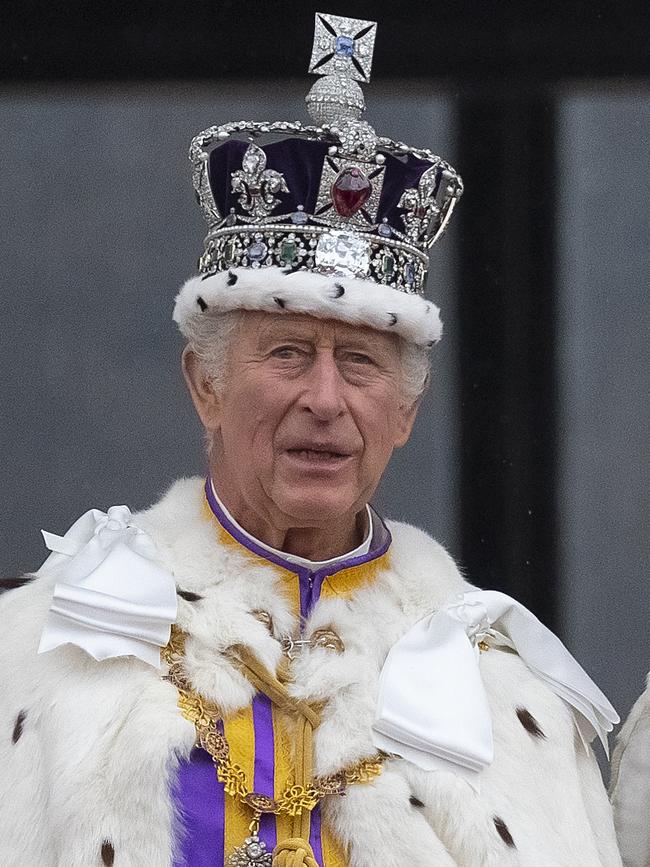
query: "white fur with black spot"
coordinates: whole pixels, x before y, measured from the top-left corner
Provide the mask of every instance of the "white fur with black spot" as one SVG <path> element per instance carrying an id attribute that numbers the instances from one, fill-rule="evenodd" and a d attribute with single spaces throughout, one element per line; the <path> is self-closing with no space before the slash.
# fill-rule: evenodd
<path id="1" fill-rule="evenodd" d="M 300 313 L 396 333 L 407 341 L 424 346 L 438 342 L 443 334 L 439 307 L 417 294 L 410 294 L 370 280 L 321 274 L 307 271 L 288 272 L 274 265 L 256 269 L 244 267 L 235 268 L 206 277 L 196 276 L 185 282 L 176 298 L 173 317 L 184 335 L 189 318 L 202 314 L 204 305 L 208 311 L 226 312 L 239 309 Z"/>

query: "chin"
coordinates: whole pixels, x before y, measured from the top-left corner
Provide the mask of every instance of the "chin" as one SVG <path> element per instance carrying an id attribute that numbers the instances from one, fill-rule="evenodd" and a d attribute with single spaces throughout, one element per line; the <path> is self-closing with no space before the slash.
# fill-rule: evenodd
<path id="1" fill-rule="evenodd" d="M 348 513 L 353 517 L 365 504 L 358 505 L 358 499 L 351 496 L 347 497 L 342 496 L 340 491 L 322 490 L 316 493 L 312 492 L 298 493 L 294 491 L 290 495 L 277 499 L 276 503 L 283 513 L 293 517 L 308 526 L 321 527 L 329 523 L 338 522 Z"/>

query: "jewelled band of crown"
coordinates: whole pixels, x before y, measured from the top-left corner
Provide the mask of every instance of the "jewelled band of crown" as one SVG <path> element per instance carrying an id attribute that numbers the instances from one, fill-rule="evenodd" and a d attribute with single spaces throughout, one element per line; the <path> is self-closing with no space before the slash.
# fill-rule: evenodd
<path id="1" fill-rule="evenodd" d="M 290 136 L 311 141 L 324 141 L 336 146 L 338 139 L 331 129 L 331 125 L 307 126 L 298 121 L 255 122 L 241 121 L 210 127 L 199 134 L 192 140 L 189 155 L 193 165 L 193 185 L 205 219 L 211 233 L 223 227 L 229 219 L 243 222 L 243 215 L 235 214 L 222 215 L 219 211 L 210 186 L 207 167 L 210 149 L 232 138 L 245 136 L 250 142 L 269 136 Z M 416 158 L 430 163 L 432 167 L 423 174 L 428 190 L 435 171 L 439 170 L 441 174 L 437 201 L 434 210 L 439 219 L 436 229 L 423 239 L 422 248 L 427 251 L 439 240 L 463 191 L 462 180 L 450 164 L 429 149 L 413 147 L 387 137 L 377 137 L 377 147 L 381 154 L 389 154 L 399 158 L 410 154 Z M 405 191 L 401 201 L 401 207 L 405 208 L 405 232 L 402 237 L 413 237 L 415 222 L 409 218 L 414 211 L 426 204 L 426 195 L 415 189 Z M 392 233 L 399 237 L 401 233 L 393 228 Z M 286 219 L 287 215 L 278 215 L 275 219 Z M 317 221 L 325 223 L 324 214 Z M 314 215 L 305 215 L 309 220 Z M 421 216 L 413 216 L 422 221 Z M 355 226 L 359 231 L 363 226 Z M 247 215 L 246 222 L 251 222 Z"/>
<path id="2" fill-rule="evenodd" d="M 205 250 L 199 262 L 199 271 L 206 276 L 235 267 L 247 267 L 258 268 L 271 265 L 292 270 L 302 268 L 327 274 L 368 278 L 407 293 L 423 294 L 428 261 L 428 257 L 416 248 L 394 240 L 375 237 L 361 237 L 356 233 L 315 226 L 300 229 L 292 223 L 265 225 L 248 224 L 219 230 L 207 236 Z"/>
<path id="3" fill-rule="evenodd" d="M 365 277 L 407 292 L 423 293 L 429 250 L 442 234 L 463 188 L 462 181 L 450 165 L 430 151 L 378 136 L 369 124 L 359 120 L 366 106 L 358 82 L 369 81 L 376 30 L 376 23 L 319 13 L 315 17 L 315 37 L 309 71 L 321 76 L 306 97 L 308 109 L 318 126 L 305 126 L 298 121 L 262 123 L 242 122 L 213 126 L 196 136 L 190 147 L 194 187 L 209 229 L 199 267 L 205 275 L 234 266 L 260 267 L 274 265 Z M 254 142 L 262 137 L 277 139 L 285 136 L 328 144 L 313 214 L 299 204 L 293 213 L 273 213 L 281 202 L 276 195 L 290 192 L 281 172 L 266 168 L 266 153 Z M 397 206 L 402 212 L 402 227 L 377 221 L 387 154 L 402 160 L 410 155 L 429 164 L 414 187 L 404 190 Z M 219 212 L 209 180 L 210 150 L 232 137 L 247 139 L 250 143 L 242 158 L 242 168 L 231 172 L 232 193 L 237 193 L 240 212 L 232 206 L 226 215 Z"/>

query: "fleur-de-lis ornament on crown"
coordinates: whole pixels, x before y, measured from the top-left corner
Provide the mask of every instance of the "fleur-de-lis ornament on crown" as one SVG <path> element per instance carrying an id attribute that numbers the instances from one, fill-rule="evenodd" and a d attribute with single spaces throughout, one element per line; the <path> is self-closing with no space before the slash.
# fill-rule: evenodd
<path id="1" fill-rule="evenodd" d="M 419 181 L 417 188 L 409 188 L 404 191 L 397 207 L 404 209 L 403 220 L 407 236 L 411 241 L 416 242 L 428 234 L 431 225 L 440 213 L 435 197 L 440 181 L 438 170 L 433 168 L 424 172 Z"/>
<path id="2" fill-rule="evenodd" d="M 251 143 L 244 154 L 242 162 L 242 169 L 231 174 L 232 192 L 240 192 L 239 203 L 244 211 L 248 212 L 255 218 L 260 218 L 268 216 L 280 201 L 275 194 L 282 192 L 288 192 L 287 184 L 282 174 L 272 169 L 266 169 L 267 160 L 265 152 L 258 146 Z"/>

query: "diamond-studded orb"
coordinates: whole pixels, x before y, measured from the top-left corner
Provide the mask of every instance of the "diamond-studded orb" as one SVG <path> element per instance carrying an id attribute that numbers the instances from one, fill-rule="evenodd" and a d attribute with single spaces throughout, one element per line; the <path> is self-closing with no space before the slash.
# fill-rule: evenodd
<path id="1" fill-rule="evenodd" d="M 315 257 L 316 268 L 326 273 L 337 274 L 344 276 L 364 276 L 368 274 L 370 265 L 370 246 L 368 240 L 353 232 L 332 230 L 321 235 L 316 246 Z"/>
<path id="2" fill-rule="evenodd" d="M 359 119 L 365 110 L 365 100 L 360 86 L 353 79 L 343 75 L 326 75 L 315 82 L 305 98 L 309 114 L 317 124 L 329 124 L 334 123 L 341 118 Z"/>
<path id="3" fill-rule="evenodd" d="M 338 214 L 345 217 L 351 217 L 360 210 L 369 198 L 372 192 L 372 184 L 364 173 L 358 167 L 350 167 L 342 170 L 332 185 L 331 190 L 331 196 L 334 207 Z"/>

